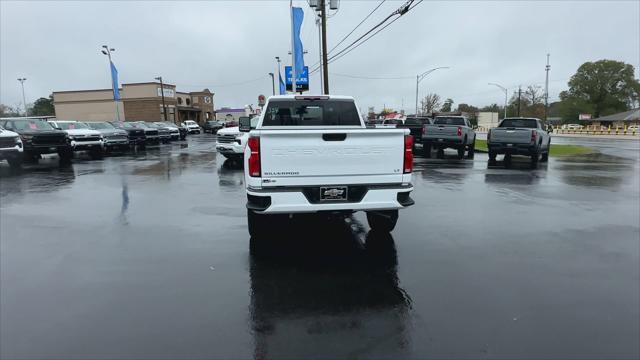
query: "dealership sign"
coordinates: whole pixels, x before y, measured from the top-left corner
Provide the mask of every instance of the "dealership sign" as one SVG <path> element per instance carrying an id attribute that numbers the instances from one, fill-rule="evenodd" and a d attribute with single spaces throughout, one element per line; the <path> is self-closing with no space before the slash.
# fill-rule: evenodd
<path id="1" fill-rule="evenodd" d="M 579 120 L 591 120 L 591 114 L 579 114 Z"/>
<path id="2" fill-rule="evenodd" d="M 309 90 L 308 66 L 305 66 L 302 74 L 296 74 L 296 91 L 300 92 Z M 287 91 L 291 91 L 292 87 L 292 75 L 291 66 L 285 66 L 286 88 Z"/>

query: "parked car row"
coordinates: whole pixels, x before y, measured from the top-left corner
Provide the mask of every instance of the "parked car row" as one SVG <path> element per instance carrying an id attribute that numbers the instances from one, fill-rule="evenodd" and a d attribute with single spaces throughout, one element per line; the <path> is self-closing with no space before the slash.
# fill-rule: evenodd
<path id="1" fill-rule="evenodd" d="M 60 158 L 61 163 L 67 163 L 71 161 L 75 152 L 86 151 L 92 159 L 102 159 L 105 153 L 122 152 L 134 148 L 144 149 L 149 145 L 154 145 L 185 139 L 188 133 L 200 133 L 200 128 L 196 123 L 179 126 L 168 122 L 118 121 L 85 122 L 65 120 L 47 120 L 32 118 L 13 118 L 0 120 L 0 160 L 7 160 L 11 167 L 20 167 L 23 162 L 37 162 L 41 155 L 50 154 L 57 154 Z"/>

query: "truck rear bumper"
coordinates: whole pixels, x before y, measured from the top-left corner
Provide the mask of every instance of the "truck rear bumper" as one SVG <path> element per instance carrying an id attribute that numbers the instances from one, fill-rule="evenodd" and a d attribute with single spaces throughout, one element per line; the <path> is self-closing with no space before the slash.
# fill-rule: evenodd
<path id="1" fill-rule="evenodd" d="M 434 147 L 458 147 L 463 145 L 463 138 L 460 137 L 450 138 L 445 137 L 441 138 L 424 138 L 423 136 L 422 141 L 423 145 L 428 145 Z"/>
<path id="2" fill-rule="evenodd" d="M 412 185 L 392 184 L 394 185 L 360 185 L 348 186 L 352 193 L 347 200 L 319 200 L 320 187 L 316 186 L 274 189 L 247 189 L 247 208 L 262 213 L 311 213 L 323 211 L 353 211 L 376 210 L 388 210 L 404 208 L 413 205 L 414 201 L 409 195 L 413 189 Z"/>
<path id="3" fill-rule="evenodd" d="M 527 144 L 520 144 L 498 143 L 490 143 L 486 146 L 488 146 L 489 151 L 498 154 L 503 154 L 522 155 L 529 156 L 535 153 L 537 149 L 537 145 Z"/>

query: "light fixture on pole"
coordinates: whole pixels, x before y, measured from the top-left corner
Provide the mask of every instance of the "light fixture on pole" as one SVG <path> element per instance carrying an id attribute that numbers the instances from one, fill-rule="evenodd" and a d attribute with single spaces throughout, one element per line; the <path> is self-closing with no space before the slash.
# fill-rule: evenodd
<path id="1" fill-rule="evenodd" d="M 163 111 L 164 117 L 164 121 L 167 122 L 167 114 L 165 102 L 164 91 L 163 81 L 161 76 L 154 78 L 160 82 L 160 90 L 162 101 Z"/>
<path id="2" fill-rule="evenodd" d="M 504 112 L 504 117 L 502 118 L 506 118 L 507 116 L 507 105 L 508 89 L 496 83 L 488 83 L 488 85 L 492 85 L 498 87 L 505 93 Z"/>
<path id="3" fill-rule="evenodd" d="M 419 84 L 426 76 L 435 71 L 441 69 L 449 69 L 449 67 L 437 67 L 426 71 L 423 73 L 416 76 L 416 86 L 415 107 L 415 115 L 418 116 L 418 98 Z"/>
<path id="4" fill-rule="evenodd" d="M 115 49 L 110 47 L 106 45 L 102 45 L 101 52 L 108 57 L 110 67 L 110 71 L 112 80 L 112 89 L 114 96 L 115 113 L 116 117 L 116 121 L 120 121 L 119 112 L 118 102 L 119 94 L 117 87 L 118 86 L 117 82 L 117 78 L 114 79 L 114 71 L 115 67 L 112 61 L 111 53 L 115 51 Z M 117 77 L 117 71 L 115 76 Z"/>
<path id="5" fill-rule="evenodd" d="M 21 84 L 22 90 L 23 104 L 24 108 L 25 116 L 28 116 L 28 112 L 26 102 L 26 100 L 24 88 L 24 81 L 28 80 L 26 79 L 28 78 L 19 78 L 17 79 Z"/>
<path id="6" fill-rule="evenodd" d="M 274 73 L 270 72 L 269 75 L 271 77 L 272 83 L 272 94 L 275 95 L 275 84 Z"/>

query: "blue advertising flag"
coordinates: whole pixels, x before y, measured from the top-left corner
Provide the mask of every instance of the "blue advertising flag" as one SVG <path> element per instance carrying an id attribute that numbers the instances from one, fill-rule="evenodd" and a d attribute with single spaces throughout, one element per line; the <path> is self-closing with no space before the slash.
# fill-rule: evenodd
<path id="1" fill-rule="evenodd" d="M 286 93 L 286 88 L 281 76 L 280 69 L 279 71 L 279 94 L 281 95 L 285 95 Z"/>
<path id="2" fill-rule="evenodd" d="M 112 82 L 113 96 L 114 100 L 120 100 L 119 88 L 118 81 L 118 72 L 113 62 L 110 63 L 111 71 Z"/>
<path id="3" fill-rule="evenodd" d="M 294 45 L 295 71 L 296 74 L 301 74 L 304 70 L 304 66 L 303 47 L 302 42 L 300 36 L 301 29 L 304 16 L 304 12 L 302 8 L 298 7 L 292 7 L 293 25 L 293 29 Z"/>

